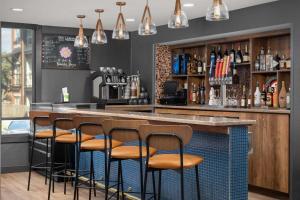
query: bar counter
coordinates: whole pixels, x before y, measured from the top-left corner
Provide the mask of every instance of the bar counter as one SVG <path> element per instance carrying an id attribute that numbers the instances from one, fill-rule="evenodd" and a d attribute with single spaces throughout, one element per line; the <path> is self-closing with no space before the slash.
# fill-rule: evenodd
<path id="1" fill-rule="evenodd" d="M 185 153 L 195 154 L 204 157 L 204 162 L 199 166 L 200 182 L 201 199 L 210 200 L 248 199 L 248 126 L 256 124 L 255 120 L 242 120 L 233 118 L 193 116 L 183 115 L 148 113 L 133 112 L 98 110 L 94 109 L 59 109 L 60 112 L 73 112 L 88 115 L 95 115 L 129 119 L 143 119 L 148 120 L 152 123 L 165 124 L 188 124 L 192 126 L 194 131 L 193 137 L 190 143 L 184 149 Z M 167 200 L 173 200 L 178 199 L 180 193 L 179 174 L 177 171 L 163 171 L 162 176 L 162 199 Z M 134 161 L 124 161 L 124 187 L 126 191 L 139 191 L 139 186 L 138 163 Z M 185 189 L 186 199 L 196 199 L 196 189 L 195 178 L 193 170 L 186 169 L 185 174 Z M 103 179 L 104 175 L 103 165 L 104 159 L 103 153 L 94 153 L 96 175 L 96 179 Z M 80 169 L 88 169 L 90 161 L 90 154 L 83 153 L 81 157 Z M 112 177 L 116 178 L 117 165 L 112 164 Z M 150 177 L 147 191 L 152 193 L 151 181 Z"/>

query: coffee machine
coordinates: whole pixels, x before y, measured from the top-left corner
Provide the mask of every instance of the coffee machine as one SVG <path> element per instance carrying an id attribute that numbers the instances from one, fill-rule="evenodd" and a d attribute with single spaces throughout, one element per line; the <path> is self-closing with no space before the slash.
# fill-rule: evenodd
<path id="1" fill-rule="evenodd" d="M 92 88 L 92 102 L 97 102 L 95 103 L 103 102 L 107 102 L 104 104 L 123 104 L 127 103 L 127 101 L 124 97 L 126 83 L 127 77 L 125 73 L 120 69 L 117 69 L 113 67 L 111 68 L 100 68 L 100 71 L 97 71 L 91 74 Z"/>

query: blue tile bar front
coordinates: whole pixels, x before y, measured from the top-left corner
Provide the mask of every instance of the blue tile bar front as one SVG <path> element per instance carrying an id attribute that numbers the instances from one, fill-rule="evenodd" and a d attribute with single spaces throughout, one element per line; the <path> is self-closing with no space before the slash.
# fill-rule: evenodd
<path id="1" fill-rule="evenodd" d="M 229 126 L 227 130 L 227 134 L 223 133 L 215 133 L 195 130 L 190 144 L 185 147 L 185 153 L 195 154 L 204 157 L 204 162 L 199 165 L 201 199 L 206 200 L 244 200 L 248 199 L 248 128 L 244 125 L 240 126 Z M 162 194 L 161 199 L 166 200 L 180 200 L 180 172 L 169 170 L 162 173 Z M 124 187 L 125 190 L 140 191 L 139 178 L 139 163 L 136 161 L 123 161 Z M 184 177 L 185 185 L 185 199 L 190 200 L 196 199 L 196 190 L 195 173 L 194 169 L 185 169 Z M 94 157 L 96 176 L 97 179 L 104 179 L 104 157 L 103 153 L 94 152 Z M 90 153 L 81 153 L 80 169 L 89 169 L 90 157 Z M 111 179 L 116 181 L 116 164 L 112 165 Z M 152 177 L 149 173 L 149 182 L 147 192 L 152 192 Z"/>

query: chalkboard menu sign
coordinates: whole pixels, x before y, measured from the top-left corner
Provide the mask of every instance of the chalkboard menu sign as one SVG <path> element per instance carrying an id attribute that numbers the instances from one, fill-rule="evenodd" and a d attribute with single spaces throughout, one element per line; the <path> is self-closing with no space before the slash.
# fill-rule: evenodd
<path id="1" fill-rule="evenodd" d="M 76 69 L 89 70 L 89 48 L 78 48 L 74 47 L 74 41 L 76 36 L 58 35 L 43 35 L 42 42 L 42 68 L 53 69 Z"/>

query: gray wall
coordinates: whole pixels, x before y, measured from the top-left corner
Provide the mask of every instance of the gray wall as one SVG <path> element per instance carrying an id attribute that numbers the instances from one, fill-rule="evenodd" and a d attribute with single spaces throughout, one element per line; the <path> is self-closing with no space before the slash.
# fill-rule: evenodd
<path id="1" fill-rule="evenodd" d="M 89 81 L 90 70 L 63 70 L 45 69 L 41 69 L 41 34 L 72 34 L 76 35 L 78 33 L 78 29 L 57 27 L 42 26 L 38 28 L 36 39 L 37 53 L 36 63 L 37 69 L 36 86 L 37 84 L 36 93 L 36 101 L 49 102 L 58 102 L 60 99 L 61 88 L 66 86 L 68 87 L 72 102 L 89 102 L 91 95 L 91 85 Z M 119 41 L 111 39 L 112 31 L 106 31 L 108 39 L 108 44 L 104 45 L 91 45 L 91 69 L 94 70 L 100 66 L 115 67 L 121 68 L 128 73 L 130 68 L 130 41 Z M 85 35 L 91 36 L 94 30 L 85 30 Z"/>
<path id="2" fill-rule="evenodd" d="M 292 199 L 300 199 L 300 155 L 299 157 L 300 147 L 298 144 L 300 140 L 300 123 L 296 123 L 300 118 L 300 90 L 296 87 L 300 85 L 300 28 L 300 11 L 299 13 L 300 4 L 300 0 L 282 0 L 275 2 L 256 6 L 244 9 L 237 10 L 230 13 L 230 20 L 222 22 L 208 22 L 203 18 L 195 19 L 190 21 L 190 28 L 179 30 L 173 30 L 169 29 L 165 26 L 158 27 L 158 35 L 147 37 L 138 36 L 137 32 L 132 33 L 131 38 L 131 71 L 135 72 L 138 70 L 142 72 L 142 77 L 143 81 L 150 92 L 154 90 L 153 85 L 155 80 L 154 78 L 153 55 L 153 44 L 164 42 L 211 35 L 234 32 L 244 30 L 290 23 L 292 24 L 292 40 L 293 56 L 292 83 L 292 102 L 291 127 L 290 144 L 291 142 L 290 155 L 291 162 L 290 170 L 291 174 L 290 175 L 291 195 Z"/>

